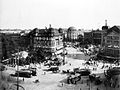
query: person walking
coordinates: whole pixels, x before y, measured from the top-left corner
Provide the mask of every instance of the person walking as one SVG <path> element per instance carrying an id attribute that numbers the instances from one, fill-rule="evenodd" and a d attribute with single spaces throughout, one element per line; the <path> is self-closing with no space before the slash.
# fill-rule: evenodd
<path id="1" fill-rule="evenodd" d="M 96 89 L 99 90 L 99 88 Z"/>
<path id="2" fill-rule="evenodd" d="M 23 80 L 24 82 L 24 78 L 23 76 Z"/>

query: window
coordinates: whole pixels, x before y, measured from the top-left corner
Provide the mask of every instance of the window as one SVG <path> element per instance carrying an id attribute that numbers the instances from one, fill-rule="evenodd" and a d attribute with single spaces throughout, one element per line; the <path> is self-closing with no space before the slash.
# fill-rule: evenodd
<path id="1" fill-rule="evenodd" d="M 112 36 L 106 36 L 108 37 L 106 38 L 111 40 L 112 38 Z"/>
<path id="2" fill-rule="evenodd" d="M 51 41 L 51 46 L 55 46 L 55 42 L 53 41 Z"/>
<path id="3" fill-rule="evenodd" d="M 114 45 L 119 46 L 119 41 L 114 41 Z"/>
<path id="4" fill-rule="evenodd" d="M 59 39 L 56 39 L 56 45 L 59 45 Z"/>
<path id="5" fill-rule="evenodd" d="M 115 40 L 119 40 L 119 36 L 113 36 L 114 41 Z"/>
<path id="6" fill-rule="evenodd" d="M 113 42 L 111 40 L 107 40 L 107 43 L 110 44 Z"/>

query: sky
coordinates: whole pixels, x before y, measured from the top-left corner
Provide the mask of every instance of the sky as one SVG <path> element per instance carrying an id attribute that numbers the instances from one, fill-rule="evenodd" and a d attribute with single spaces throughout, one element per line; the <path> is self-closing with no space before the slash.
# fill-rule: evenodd
<path id="1" fill-rule="evenodd" d="M 25 29 L 42 28 L 49 27 L 49 23 L 50 24 L 55 28 L 68 28 L 71 26 L 73 26 L 80 29 L 101 29 L 102 26 L 105 25 L 105 20 L 107 20 L 109 26 L 111 27 L 114 25 L 120 25 L 120 10 L 119 12 L 120 6 L 120 0 L 0 0 L 0 28 L 3 29 Z"/>

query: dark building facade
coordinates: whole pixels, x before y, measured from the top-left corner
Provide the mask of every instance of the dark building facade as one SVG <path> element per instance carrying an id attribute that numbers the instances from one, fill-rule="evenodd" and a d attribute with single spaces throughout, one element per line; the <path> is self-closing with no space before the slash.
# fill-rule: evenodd
<path id="1" fill-rule="evenodd" d="M 96 30 L 93 30 L 92 33 L 92 41 L 93 39 L 92 43 L 95 45 L 100 45 L 101 44 L 102 36 L 102 30 L 98 30 L 100 29 Z"/>
<path id="2" fill-rule="evenodd" d="M 84 44 L 92 44 L 92 32 L 84 32 Z"/>
<path id="3" fill-rule="evenodd" d="M 1 33 L 1 37 L 2 41 L 1 39 L 2 51 L 2 55 L 3 59 L 6 59 L 11 57 L 11 54 L 21 51 L 22 51 L 26 50 L 29 46 L 30 42 L 29 41 L 29 37 L 25 34 L 21 36 L 21 33 Z"/>
<path id="4" fill-rule="evenodd" d="M 89 44 L 100 45 L 101 44 L 102 36 L 102 30 L 96 29 L 98 30 L 93 30 L 88 32 L 84 32 L 84 40 L 85 44 Z"/>

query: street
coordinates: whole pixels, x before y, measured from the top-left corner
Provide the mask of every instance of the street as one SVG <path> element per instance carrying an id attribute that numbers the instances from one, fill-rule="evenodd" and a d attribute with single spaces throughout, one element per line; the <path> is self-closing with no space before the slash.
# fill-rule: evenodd
<path id="1" fill-rule="evenodd" d="M 95 84 L 90 82 L 89 80 L 87 83 L 86 78 L 89 78 L 87 77 L 81 77 L 84 78 L 76 83 L 78 84 L 67 84 L 66 82 L 67 76 L 66 74 L 62 74 L 61 70 L 73 70 L 73 68 L 78 68 L 78 67 L 82 69 L 83 68 L 88 68 L 92 70 L 93 68 L 97 68 L 97 70 L 93 70 L 92 73 L 100 75 L 103 79 L 104 78 L 104 74 L 103 74 L 105 69 L 101 69 L 101 68 L 100 64 L 99 66 L 87 66 L 82 63 L 85 63 L 85 59 L 88 59 L 89 57 L 90 56 L 86 56 L 81 52 L 78 53 L 78 51 L 73 48 L 71 48 L 67 51 L 71 54 L 69 54 L 65 57 L 65 61 L 68 63 L 59 67 L 60 71 L 59 73 L 54 73 L 51 71 L 45 71 L 43 70 L 49 67 L 47 66 L 42 65 L 44 64 L 38 65 L 40 64 L 36 65 L 37 71 L 37 76 L 33 76 L 30 78 L 24 78 L 24 80 L 23 82 L 23 78 L 19 77 L 19 80 L 22 82 L 19 84 L 25 88 L 25 90 L 119 90 L 119 88 L 115 88 L 105 87 L 103 84 L 103 83 L 99 85 L 95 85 Z M 8 73 L 10 74 L 15 72 L 15 68 L 9 67 L 7 67 L 7 70 L 1 73 Z M 73 52 L 74 50 L 74 54 L 71 53 L 72 52 Z M 36 82 L 34 81 L 38 80 L 38 82 Z M 9 86 L 9 88 L 11 84 L 10 82 Z M 75 52 L 77 52 L 77 53 L 76 55 Z M 13 83 L 15 83 L 14 81 Z M 0 90 L 2 90 L 1 88 Z"/>

